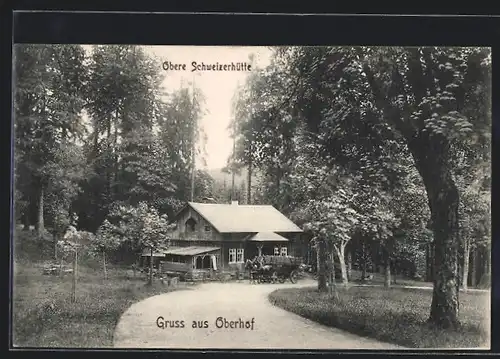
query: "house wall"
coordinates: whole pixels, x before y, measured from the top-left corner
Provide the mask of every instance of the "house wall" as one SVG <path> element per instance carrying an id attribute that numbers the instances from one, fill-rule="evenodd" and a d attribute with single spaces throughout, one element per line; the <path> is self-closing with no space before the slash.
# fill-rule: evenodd
<path id="1" fill-rule="evenodd" d="M 177 228 L 175 232 L 175 235 L 177 238 L 189 240 L 190 239 L 202 239 L 215 241 L 222 240 L 221 236 L 215 228 L 207 221 L 200 215 L 190 207 L 187 207 L 184 211 L 180 213 L 177 219 Z M 189 226 L 185 226 L 189 219 L 193 219 L 195 222 L 194 229 L 193 233 L 190 229 Z"/>
<path id="2" fill-rule="evenodd" d="M 191 262 L 187 263 L 175 263 L 164 261 L 162 261 L 161 264 L 162 272 L 170 271 L 175 272 L 187 272 L 192 269 L 191 266 L 192 268 Z"/>
<path id="3" fill-rule="evenodd" d="M 244 268 L 244 262 L 246 259 L 245 246 L 245 242 L 232 240 L 221 241 L 221 266 L 222 270 L 227 271 L 242 271 Z M 243 263 L 229 263 L 229 250 L 234 248 L 235 249 L 244 249 L 244 254 Z"/>

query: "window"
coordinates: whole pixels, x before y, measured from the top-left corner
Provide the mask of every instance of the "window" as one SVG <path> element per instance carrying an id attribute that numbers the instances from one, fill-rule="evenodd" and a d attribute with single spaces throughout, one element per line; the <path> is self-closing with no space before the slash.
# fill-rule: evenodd
<path id="1" fill-rule="evenodd" d="M 230 249 L 229 250 L 229 263 L 236 263 L 236 249 L 232 248 Z"/>
<path id="2" fill-rule="evenodd" d="M 211 226 L 209 225 L 205 225 L 205 230 L 206 232 L 210 232 L 211 230 Z"/>
<path id="3" fill-rule="evenodd" d="M 237 249 L 236 259 L 237 263 L 243 263 L 244 261 L 244 249 L 242 248 L 238 248 L 240 249 Z"/>
<path id="4" fill-rule="evenodd" d="M 193 218 L 189 218 L 186 222 L 185 225 L 185 229 L 186 233 L 195 232 L 196 228 L 196 222 Z"/>
<path id="5" fill-rule="evenodd" d="M 244 261 L 244 249 L 240 248 L 236 249 L 237 248 L 232 248 L 230 249 L 229 250 L 229 263 L 243 263 Z"/>
<path id="6" fill-rule="evenodd" d="M 281 247 L 280 254 L 282 256 L 287 256 L 287 247 Z"/>
<path id="7" fill-rule="evenodd" d="M 280 250 L 279 247 L 274 247 L 274 255 L 276 256 L 280 254 Z"/>

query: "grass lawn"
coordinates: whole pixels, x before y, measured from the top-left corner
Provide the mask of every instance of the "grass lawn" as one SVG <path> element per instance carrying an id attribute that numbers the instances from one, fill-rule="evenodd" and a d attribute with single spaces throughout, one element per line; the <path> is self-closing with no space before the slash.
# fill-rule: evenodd
<path id="1" fill-rule="evenodd" d="M 133 303 L 150 296 L 180 289 L 187 289 L 186 284 L 181 283 L 174 289 L 158 282 L 152 286 L 147 286 L 145 280 L 137 278 L 127 278 L 125 269 L 110 268 L 107 281 L 103 279 L 102 271 L 83 266 L 79 266 L 79 275 L 77 287 L 77 303 L 71 303 L 72 274 L 63 277 L 42 275 L 42 264 L 28 261 L 17 261 L 15 267 L 13 289 L 13 346 L 18 347 L 112 347 L 114 329 L 122 313 Z"/>
<path id="2" fill-rule="evenodd" d="M 393 275 L 391 276 L 393 285 L 400 286 L 411 286 L 424 287 L 428 287 L 432 288 L 434 283 L 429 282 L 410 279 L 405 277 L 401 275 Z M 376 272 L 374 273 L 366 273 L 373 276 L 373 280 L 370 280 L 368 284 L 379 284 L 383 285 L 385 280 L 384 274 Z M 363 272 L 356 270 L 351 270 L 351 282 L 356 283 L 360 283 L 361 273 Z"/>
<path id="3" fill-rule="evenodd" d="M 353 287 L 339 289 L 339 301 L 336 300 L 326 293 L 319 293 L 315 287 L 297 288 L 280 289 L 271 293 L 269 299 L 274 305 L 325 325 L 342 329 L 360 335 L 411 348 L 484 348 L 490 346 L 490 293 L 471 292 L 465 293 L 460 293 L 460 314 L 461 328 L 457 330 L 438 330 L 426 323 L 429 313 L 432 295 L 432 291 L 412 288 Z"/>

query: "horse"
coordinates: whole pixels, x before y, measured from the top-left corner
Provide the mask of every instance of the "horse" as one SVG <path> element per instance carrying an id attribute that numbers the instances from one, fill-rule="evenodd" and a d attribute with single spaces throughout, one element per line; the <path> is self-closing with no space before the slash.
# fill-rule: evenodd
<path id="1" fill-rule="evenodd" d="M 257 267 L 253 260 L 247 259 L 245 263 L 245 270 L 248 270 L 249 274 L 249 279 L 251 284 L 257 283 L 256 278 L 254 278 L 254 272 L 257 268 Z"/>

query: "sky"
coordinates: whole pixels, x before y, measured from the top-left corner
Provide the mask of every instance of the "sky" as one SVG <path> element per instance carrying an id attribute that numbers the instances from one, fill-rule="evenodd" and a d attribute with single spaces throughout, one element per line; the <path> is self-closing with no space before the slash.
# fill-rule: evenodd
<path id="1" fill-rule="evenodd" d="M 144 46 L 145 50 L 158 59 L 158 64 L 166 75 L 163 85 L 166 91 L 170 92 L 180 88 L 183 82 L 185 87 L 194 80 L 195 86 L 201 90 L 205 98 L 204 110 L 205 114 L 201 119 L 201 123 L 208 137 L 206 145 L 207 159 L 207 169 L 214 169 L 224 167 L 231 152 L 233 143 L 229 135 L 228 128 L 231 118 L 231 101 L 238 85 L 244 83 L 246 78 L 254 68 L 249 71 L 198 71 L 192 72 L 192 62 L 209 64 L 244 63 L 250 64 L 249 56 L 254 53 L 254 63 L 256 67 L 263 68 L 269 64 L 271 52 L 267 47 L 219 46 Z M 164 62 L 170 62 L 174 64 L 186 64 L 185 70 L 163 70 Z"/>

